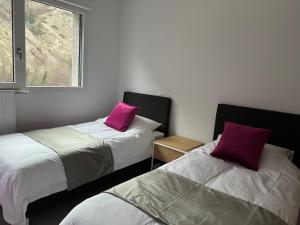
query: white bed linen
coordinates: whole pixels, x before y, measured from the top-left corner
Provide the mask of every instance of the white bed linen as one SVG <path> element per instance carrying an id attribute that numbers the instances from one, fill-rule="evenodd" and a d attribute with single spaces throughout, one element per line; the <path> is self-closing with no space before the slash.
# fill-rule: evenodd
<path id="1" fill-rule="evenodd" d="M 209 156 L 209 154 L 215 146 L 217 142 L 215 141 L 190 152 L 184 156 L 159 168 L 160 169 L 174 172 L 206 186 L 225 193 L 259 205 L 280 217 L 290 225 L 296 225 L 299 207 L 300 207 L 300 171 L 288 159 L 278 152 L 264 149 L 262 156 L 260 167 L 258 172 L 252 171 L 231 163 Z M 128 225 L 161 225 L 159 223 L 139 209 L 120 199 L 109 194 L 103 193 L 88 199 L 74 208 L 60 225 Z"/>
<path id="2" fill-rule="evenodd" d="M 22 225 L 26 224 L 25 212 L 29 203 L 41 198 L 63 190 L 67 189 L 67 183 L 64 168 L 60 158 L 54 151 L 47 147 L 20 133 L 0 136 L 0 203 L 2 207 L 4 219 L 9 223 L 13 225 Z M 152 131 L 146 128 L 134 127 L 124 132 L 120 132 L 108 127 L 103 124 L 103 120 L 98 120 L 93 122 L 69 126 L 80 131 L 103 139 L 111 148 L 114 159 L 114 170 L 120 169 L 150 157 L 152 153 L 152 139 L 153 141 Z"/>

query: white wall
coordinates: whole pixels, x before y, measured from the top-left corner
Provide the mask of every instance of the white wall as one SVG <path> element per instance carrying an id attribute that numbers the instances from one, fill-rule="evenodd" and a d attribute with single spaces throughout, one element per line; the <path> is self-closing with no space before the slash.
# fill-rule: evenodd
<path id="1" fill-rule="evenodd" d="M 17 95 L 17 130 L 20 131 L 57 126 L 93 120 L 108 113 L 116 102 L 119 55 L 120 17 L 120 0 L 99 0 L 97 1 L 81 1 L 81 4 L 92 8 L 92 11 L 88 12 L 86 17 L 87 21 L 86 31 L 85 56 L 85 65 L 84 74 L 87 78 L 87 84 L 85 88 L 30 88 L 30 94 L 24 95 Z"/>
<path id="2" fill-rule="evenodd" d="M 216 108 L 218 103 L 227 103 L 282 111 L 300 114 L 300 1 L 296 0 L 183 0 L 122 0 L 121 35 L 121 52 L 119 72 L 119 97 L 124 90 L 156 94 L 160 93 L 173 98 L 172 121 L 172 132 L 181 135 L 201 140 L 207 141 L 212 138 Z"/>

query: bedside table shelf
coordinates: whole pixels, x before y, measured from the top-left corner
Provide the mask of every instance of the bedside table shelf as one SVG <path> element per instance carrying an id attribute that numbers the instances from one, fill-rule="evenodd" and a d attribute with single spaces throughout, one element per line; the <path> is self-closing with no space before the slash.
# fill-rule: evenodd
<path id="1" fill-rule="evenodd" d="M 153 159 L 155 159 L 163 162 L 166 163 L 170 162 L 182 156 L 187 152 L 198 147 L 203 145 L 204 143 L 186 138 L 185 138 L 178 136 L 172 136 L 164 138 L 158 140 L 154 142 L 153 157 Z"/>

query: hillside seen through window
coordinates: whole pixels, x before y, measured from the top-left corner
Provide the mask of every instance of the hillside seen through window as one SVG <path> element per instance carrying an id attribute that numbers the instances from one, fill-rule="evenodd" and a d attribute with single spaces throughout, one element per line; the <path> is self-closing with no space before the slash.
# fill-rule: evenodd
<path id="1" fill-rule="evenodd" d="M 81 18 L 80 14 L 30 0 L 27 0 L 25 12 L 26 19 L 25 23 L 26 45 L 26 80 L 27 86 L 80 86 L 80 70 L 79 66 L 80 56 L 80 42 Z"/>

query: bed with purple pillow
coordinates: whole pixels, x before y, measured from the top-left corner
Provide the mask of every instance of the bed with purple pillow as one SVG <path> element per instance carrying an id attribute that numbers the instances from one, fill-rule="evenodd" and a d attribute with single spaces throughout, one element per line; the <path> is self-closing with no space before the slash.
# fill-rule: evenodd
<path id="1" fill-rule="evenodd" d="M 74 208 L 61 223 L 61 225 L 77 225 L 81 224 L 100 225 L 147 225 L 178 224 L 201 225 L 233 225 L 237 224 L 260 225 L 299 225 L 300 195 L 300 172 L 299 168 L 300 134 L 300 115 L 230 105 L 220 104 L 217 110 L 213 141 L 191 151 L 178 159 L 164 165 L 155 170 L 116 186 L 100 194 L 88 199 Z"/>
<path id="2" fill-rule="evenodd" d="M 54 206 L 62 201 L 75 195 L 86 194 L 117 183 L 150 170 L 151 162 L 153 139 L 163 136 L 168 135 L 171 99 L 166 97 L 142 94 L 130 92 L 125 92 L 122 102 L 118 103 L 107 118 L 102 118 L 89 122 L 61 127 L 0 136 L 0 144 L 1 148 L 0 155 L 0 203 L 4 220 L 10 224 L 23 225 L 29 222 L 27 218 L 44 209 Z"/>

